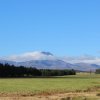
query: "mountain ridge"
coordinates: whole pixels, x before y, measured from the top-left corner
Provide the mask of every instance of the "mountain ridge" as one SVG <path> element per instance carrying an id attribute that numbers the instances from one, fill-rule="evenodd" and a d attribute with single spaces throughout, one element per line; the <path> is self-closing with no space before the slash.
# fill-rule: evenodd
<path id="1" fill-rule="evenodd" d="M 78 63 L 70 63 L 61 59 L 62 58 L 56 57 L 52 54 L 53 53 L 47 52 L 41 51 L 43 52 L 37 52 L 27 53 L 20 56 L 19 55 L 17 56 L 9 57 L 6 59 L 7 58 L 3 59 L 0 59 L 0 63 L 4 63 L 3 64 L 7 63 L 13 65 L 20 66 L 31 67 L 35 67 L 39 69 L 73 69 L 83 71 L 91 71 L 89 70 L 94 71 L 99 68 L 100 68 L 100 65 L 92 63 L 91 64 L 89 63 L 82 63 L 84 62 Z M 17 60 L 19 57 L 19 61 Z"/>

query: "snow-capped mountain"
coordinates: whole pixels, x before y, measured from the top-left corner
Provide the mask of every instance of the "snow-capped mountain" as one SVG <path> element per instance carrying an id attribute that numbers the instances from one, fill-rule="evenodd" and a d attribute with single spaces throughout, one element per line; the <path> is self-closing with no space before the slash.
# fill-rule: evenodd
<path id="1" fill-rule="evenodd" d="M 17 66 L 21 66 L 22 65 L 28 67 L 35 67 L 41 69 L 45 68 L 48 69 L 72 69 L 73 67 L 73 65 L 62 60 L 58 57 L 55 57 L 52 53 L 48 52 L 32 52 L 23 54 L 19 55 L 16 55 L 2 58 L 5 60 L 1 60 L 0 63 L 6 63 L 13 64 Z"/>
<path id="2" fill-rule="evenodd" d="M 1 57 L 0 62 L 0 63 L 4 63 L 2 64 L 7 63 L 12 64 L 17 66 L 21 66 L 22 65 L 28 67 L 35 67 L 41 69 L 45 68 L 48 69 L 73 69 L 83 71 L 90 71 L 90 70 L 94 71 L 99 68 L 100 68 L 100 65 L 93 63 L 85 63 L 83 57 L 82 59 L 78 59 L 82 62 L 73 63 L 73 60 L 72 63 L 71 64 L 71 60 L 72 60 L 74 59 L 70 58 L 70 61 L 69 58 L 67 58 L 68 60 L 66 60 L 61 57 L 57 57 L 52 54 L 53 53 L 47 52 L 27 52 L 29 53 L 25 53 L 20 55 L 15 55 L 7 57 Z"/>

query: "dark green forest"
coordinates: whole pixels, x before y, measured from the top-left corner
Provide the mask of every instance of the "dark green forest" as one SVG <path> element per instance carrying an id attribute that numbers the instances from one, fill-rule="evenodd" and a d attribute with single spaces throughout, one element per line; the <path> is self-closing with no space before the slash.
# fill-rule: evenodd
<path id="1" fill-rule="evenodd" d="M 38 69 L 31 67 L 17 66 L 6 64 L 0 64 L 0 77 L 28 77 L 43 76 L 58 76 L 71 75 L 75 75 L 76 74 L 75 70 L 71 69 L 72 70 L 67 69 L 63 70 L 51 69 Z"/>
<path id="2" fill-rule="evenodd" d="M 95 73 L 98 74 L 100 74 L 100 69 L 97 69 Z"/>

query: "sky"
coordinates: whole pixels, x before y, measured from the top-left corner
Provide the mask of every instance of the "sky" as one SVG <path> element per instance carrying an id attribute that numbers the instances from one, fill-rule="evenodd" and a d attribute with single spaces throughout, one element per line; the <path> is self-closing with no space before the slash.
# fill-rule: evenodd
<path id="1" fill-rule="evenodd" d="M 20 54 L 25 52 L 42 51 L 48 51 L 56 55 L 61 56 L 74 56 L 85 55 L 100 56 L 100 0 L 0 0 L 0 56 L 6 56 L 16 54 Z"/>

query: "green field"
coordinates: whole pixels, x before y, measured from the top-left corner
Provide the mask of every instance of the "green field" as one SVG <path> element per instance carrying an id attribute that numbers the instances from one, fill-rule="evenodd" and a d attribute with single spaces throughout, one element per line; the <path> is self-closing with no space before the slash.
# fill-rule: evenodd
<path id="1" fill-rule="evenodd" d="M 35 94 L 47 92 L 47 93 L 60 92 L 66 92 L 77 91 L 75 92 L 87 90 L 87 92 L 90 88 L 90 90 L 94 87 L 95 87 L 99 88 L 100 86 L 100 75 L 91 74 L 93 75 L 85 74 L 79 74 L 75 76 L 66 76 L 62 77 L 48 78 L 16 78 L 8 79 L 10 78 L 6 79 L 0 79 L 0 93 L 23 93 L 21 94 L 26 93 L 30 93 Z"/>

